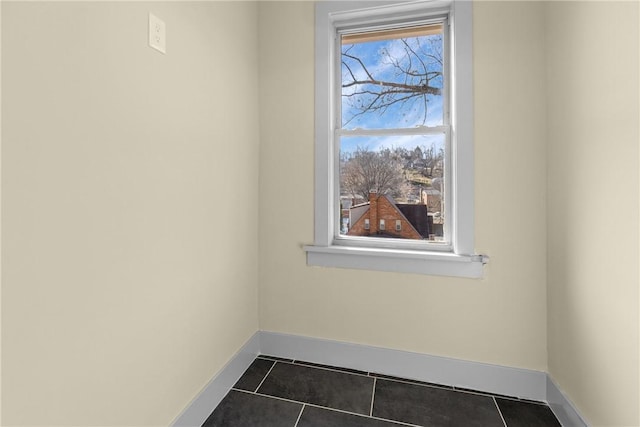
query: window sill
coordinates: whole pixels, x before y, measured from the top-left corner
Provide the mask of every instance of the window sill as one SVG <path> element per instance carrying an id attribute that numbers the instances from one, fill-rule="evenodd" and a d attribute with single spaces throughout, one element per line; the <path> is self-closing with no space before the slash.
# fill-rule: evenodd
<path id="1" fill-rule="evenodd" d="M 445 253 L 398 249 L 371 248 L 339 246 L 311 246 L 303 246 L 307 254 L 307 265 L 312 266 L 345 268 L 395 272 L 457 277 L 472 278 L 483 278 L 483 266 L 489 258 L 482 255 L 459 255 L 451 253 Z"/>

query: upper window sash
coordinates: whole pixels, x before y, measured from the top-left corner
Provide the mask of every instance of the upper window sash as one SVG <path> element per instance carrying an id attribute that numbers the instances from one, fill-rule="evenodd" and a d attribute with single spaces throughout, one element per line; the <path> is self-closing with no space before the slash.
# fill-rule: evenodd
<path id="1" fill-rule="evenodd" d="M 407 38 L 425 37 L 438 34 L 442 34 L 442 86 L 440 95 L 443 102 L 442 115 L 439 119 L 440 124 L 432 124 L 424 123 L 407 127 L 401 126 L 399 120 L 389 126 L 382 126 L 367 128 L 363 128 L 349 124 L 345 126 L 342 122 L 342 114 L 343 96 L 341 84 L 335 84 L 334 104 L 335 112 L 335 129 L 342 132 L 341 135 L 383 135 L 396 133 L 384 131 L 397 130 L 401 135 L 408 134 L 427 134 L 433 129 L 443 130 L 450 125 L 449 100 L 449 39 L 448 12 L 431 13 L 426 15 L 422 15 L 401 19 L 397 19 L 392 23 L 387 23 L 374 25 L 367 22 L 363 24 L 358 24 L 351 21 L 336 24 L 335 45 L 332 59 L 335 73 L 336 82 L 342 82 L 342 47 L 346 45 Z M 359 67 L 364 71 L 365 65 L 361 62 Z M 351 67 L 358 62 L 352 61 Z M 373 132 L 380 129 L 380 134 Z"/>

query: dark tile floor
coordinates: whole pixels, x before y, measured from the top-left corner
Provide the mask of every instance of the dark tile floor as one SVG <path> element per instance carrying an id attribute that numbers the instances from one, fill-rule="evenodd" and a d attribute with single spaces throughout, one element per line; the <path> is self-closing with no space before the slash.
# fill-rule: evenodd
<path id="1" fill-rule="evenodd" d="M 383 427 L 403 426 L 424 427 L 534 427 L 561 426 L 546 404 L 501 396 L 348 369 L 259 355 L 202 426 L 205 427 Z"/>

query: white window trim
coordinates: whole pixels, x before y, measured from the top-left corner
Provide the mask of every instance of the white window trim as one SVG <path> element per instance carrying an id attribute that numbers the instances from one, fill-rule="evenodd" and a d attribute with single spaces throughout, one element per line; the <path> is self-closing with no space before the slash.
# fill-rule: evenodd
<path id="1" fill-rule="evenodd" d="M 316 266 L 350 268 L 478 278 L 483 276 L 483 265 L 488 257 L 474 254 L 474 187 L 472 54 L 472 5 L 470 1 L 427 0 L 423 1 L 324 1 L 316 3 L 316 65 L 315 110 L 316 119 L 315 164 L 315 220 L 314 244 L 303 247 L 307 252 L 307 264 Z M 335 46 L 334 39 L 337 25 L 363 17 L 372 23 L 419 15 L 430 15 L 448 10 L 453 38 L 451 48 L 450 65 L 454 79 L 450 86 L 452 138 L 450 187 L 454 204 L 448 213 L 451 217 L 451 235 L 452 251 L 443 252 L 430 249 L 406 249 L 381 247 L 335 245 L 334 238 L 336 215 L 334 184 L 337 180 L 333 148 L 330 143 L 334 120 L 333 113 L 335 75 L 331 60 Z"/>

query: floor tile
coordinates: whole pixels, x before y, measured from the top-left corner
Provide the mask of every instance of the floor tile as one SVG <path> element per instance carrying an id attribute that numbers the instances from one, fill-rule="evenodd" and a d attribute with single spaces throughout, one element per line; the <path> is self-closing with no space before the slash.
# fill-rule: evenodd
<path id="1" fill-rule="evenodd" d="M 430 427 L 448 426 L 485 427 L 504 427 L 503 422 L 492 398 L 487 396 L 465 393 L 439 388 L 409 384 L 379 379 L 376 384 L 376 389 L 373 412 L 374 416 L 382 418 Z"/>
<path id="2" fill-rule="evenodd" d="M 344 372 L 362 375 L 368 375 L 368 373 L 364 371 L 357 370 L 348 368 L 338 367 L 309 362 L 297 360 L 293 363 L 307 366 L 316 367 L 335 370 L 339 371 Z"/>
<path id="3" fill-rule="evenodd" d="M 497 403 L 508 427 L 555 427 L 561 425 L 549 407 L 545 405 L 512 400 L 508 399 L 496 398 Z"/>
<path id="4" fill-rule="evenodd" d="M 202 427 L 294 427 L 303 405 L 276 399 L 232 390 L 221 402 L 205 422 Z"/>
<path id="5" fill-rule="evenodd" d="M 270 395 L 336 409 L 362 414 L 369 415 L 372 396 L 373 384 L 373 378 L 368 377 L 292 364 L 282 363 L 276 363 L 268 376 L 258 390 L 259 393 Z"/>
<path id="6" fill-rule="evenodd" d="M 275 362 L 275 361 L 257 358 L 253 362 L 234 386 L 233 388 L 254 392 L 258 387 L 265 377 Z"/>
<path id="7" fill-rule="evenodd" d="M 296 427 L 391 427 L 402 426 L 401 424 L 350 414 L 309 406 L 305 406 L 299 421 Z"/>

